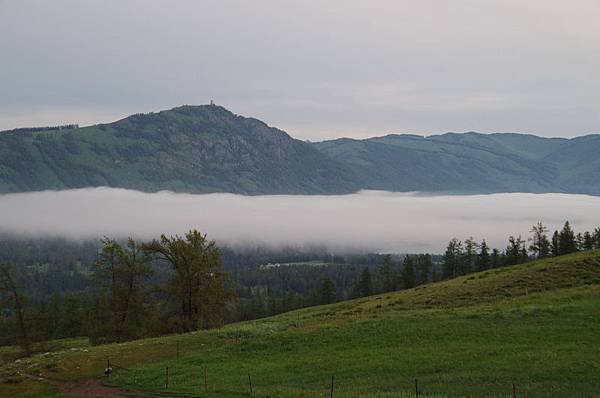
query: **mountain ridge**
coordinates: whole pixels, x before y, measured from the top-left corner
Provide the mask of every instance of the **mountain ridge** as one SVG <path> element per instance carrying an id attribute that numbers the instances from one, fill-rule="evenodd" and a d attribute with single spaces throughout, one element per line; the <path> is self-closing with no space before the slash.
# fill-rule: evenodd
<path id="1" fill-rule="evenodd" d="M 572 138 L 546 138 L 530 134 L 508 133 L 451 132 L 426 136 L 411 134 L 391 134 L 363 139 L 341 138 L 311 143 L 294 138 L 284 131 L 255 118 L 240 116 L 218 105 L 183 105 L 169 110 L 131 115 L 114 122 L 82 127 L 75 125 L 7 130 L 0 133 L 0 193 L 105 186 L 134 189 L 152 192 L 162 190 L 196 193 L 223 192 L 246 194 L 332 194 L 349 193 L 364 189 L 466 193 L 525 192 L 552 192 L 600 195 L 600 162 L 595 154 L 600 152 L 600 135 L 593 134 Z"/>

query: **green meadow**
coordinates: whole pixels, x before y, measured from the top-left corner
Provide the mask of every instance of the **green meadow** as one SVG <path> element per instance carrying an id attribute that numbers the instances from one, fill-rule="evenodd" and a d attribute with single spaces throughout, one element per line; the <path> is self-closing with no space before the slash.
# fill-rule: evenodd
<path id="1" fill-rule="evenodd" d="M 181 397 L 330 397 L 333 376 L 333 397 L 415 397 L 417 388 L 421 397 L 513 397 L 513 387 L 517 397 L 600 397 L 600 251 L 596 250 L 477 273 L 455 279 L 398 292 L 304 309 L 265 319 L 228 325 L 219 329 L 94 347 L 81 340 L 56 342 L 54 350 L 20 361 L 9 360 L 10 348 L 4 348 L 4 362 L 0 369 L 0 397 L 61 397 L 64 383 L 98 379 L 104 384 L 120 387 L 119 396 Z M 108 360 L 115 370 L 109 379 L 102 374 Z"/>

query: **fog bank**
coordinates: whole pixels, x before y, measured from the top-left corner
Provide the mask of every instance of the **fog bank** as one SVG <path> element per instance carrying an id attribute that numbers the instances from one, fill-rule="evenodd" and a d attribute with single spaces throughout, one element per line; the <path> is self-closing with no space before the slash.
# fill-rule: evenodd
<path id="1" fill-rule="evenodd" d="M 120 237 L 133 236 L 139 239 L 148 239 L 162 234 L 181 234 L 194 227 L 222 244 L 235 245 L 256 244 L 274 246 L 326 245 L 333 250 L 344 249 L 371 250 L 385 252 L 442 252 L 448 240 L 453 237 L 463 238 L 472 236 L 478 240 L 485 238 L 492 246 L 504 248 L 509 234 L 528 236 L 531 225 L 540 220 L 553 229 L 559 228 L 566 219 L 570 220 L 577 231 L 591 230 L 600 225 L 600 197 L 564 194 L 527 194 L 523 193 L 457 196 L 430 196 L 414 193 L 394 193 L 375 191 L 363 191 L 356 194 L 335 196 L 274 195 L 262 196 L 245 196 L 230 194 L 191 195 L 166 192 L 146 193 L 130 190 L 106 188 L 85 189 L 0 195 L 0 231 L 35 236 L 62 236 L 70 238 Z"/>

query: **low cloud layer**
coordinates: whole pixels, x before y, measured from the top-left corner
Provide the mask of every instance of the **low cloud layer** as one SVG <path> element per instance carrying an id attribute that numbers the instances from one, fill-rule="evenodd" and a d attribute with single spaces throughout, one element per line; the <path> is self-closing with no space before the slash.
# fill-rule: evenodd
<path id="1" fill-rule="evenodd" d="M 600 197 L 560 194 L 507 194 L 456 196 L 426 196 L 421 194 L 365 191 L 350 195 L 334 196 L 245 196 L 226 194 L 197 195 L 162 192 L 152 194 L 123 189 L 96 188 L 50 192 L 0 195 L 0 231 L 35 236 L 63 236 L 71 238 L 121 237 L 132 236 L 139 239 L 148 239 L 162 234 L 181 234 L 194 227 L 222 244 L 235 245 L 256 244 L 274 246 L 326 245 L 333 250 L 343 249 L 372 250 L 386 252 L 442 252 L 448 240 L 453 237 L 463 238 L 471 236 L 479 240 L 485 238 L 495 247 L 503 248 L 509 234 L 528 236 L 532 224 L 540 220 L 553 229 L 559 228 L 567 218 L 579 232 L 600 226 Z"/>

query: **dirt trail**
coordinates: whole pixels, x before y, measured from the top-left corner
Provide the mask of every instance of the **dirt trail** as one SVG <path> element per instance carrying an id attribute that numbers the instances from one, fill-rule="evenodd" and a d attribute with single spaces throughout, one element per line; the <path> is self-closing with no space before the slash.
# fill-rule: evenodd
<path id="1" fill-rule="evenodd" d="M 100 379 L 91 379 L 79 382 L 61 382 L 48 379 L 43 377 L 26 374 L 23 374 L 23 376 L 33 380 L 50 384 L 56 387 L 60 392 L 62 394 L 66 396 L 74 396 L 83 397 L 87 396 L 96 397 L 127 397 L 126 391 L 120 388 L 103 385 Z"/>

